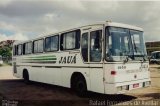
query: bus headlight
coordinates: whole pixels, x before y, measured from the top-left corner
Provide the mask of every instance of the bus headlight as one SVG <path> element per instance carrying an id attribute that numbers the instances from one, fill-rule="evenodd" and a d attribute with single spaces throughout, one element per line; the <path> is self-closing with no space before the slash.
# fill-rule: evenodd
<path id="1" fill-rule="evenodd" d="M 123 90 L 122 89 L 122 86 L 118 86 L 117 89 L 119 91 Z"/>
<path id="2" fill-rule="evenodd" d="M 125 90 L 129 90 L 129 85 L 125 85 L 123 86 L 118 86 L 117 89 L 119 91 Z"/>
<path id="3" fill-rule="evenodd" d="M 122 90 L 127 90 L 128 88 L 127 84 L 126 86 L 125 84 L 123 87 L 122 85 Z"/>

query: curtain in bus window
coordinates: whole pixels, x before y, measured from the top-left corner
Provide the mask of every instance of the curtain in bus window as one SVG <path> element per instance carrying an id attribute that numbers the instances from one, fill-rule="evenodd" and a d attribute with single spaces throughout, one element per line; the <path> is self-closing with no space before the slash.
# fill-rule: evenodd
<path id="1" fill-rule="evenodd" d="M 29 42 L 28 45 L 28 54 L 32 53 L 32 42 Z"/>
<path id="2" fill-rule="evenodd" d="M 37 53 L 38 51 L 38 41 L 34 41 L 34 53 Z"/>
<path id="3" fill-rule="evenodd" d="M 22 45 L 18 45 L 18 55 L 21 55 L 22 53 Z"/>
<path id="4" fill-rule="evenodd" d="M 45 50 L 47 51 L 51 51 L 51 37 L 47 37 L 49 38 L 46 38 L 45 43 Z"/>
<path id="5" fill-rule="evenodd" d="M 63 45 L 64 43 L 64 49 L 74 49 L 75 47 L 76 33 L 77 32 L 69 32 L 71 33 L 64 34 Z"/>
<path id="6" fill-rule="evenodd" d="M 58 49 L 58 36 L 55 36 L 51 37 L 51 51 L 59 50 Z"/>
<path id="7" fill-rule="evenodd" d="M 43 52 L 43 40 L 39 40 L 38 43 L 38 50 L 39 54 L 41 52 Z"/>

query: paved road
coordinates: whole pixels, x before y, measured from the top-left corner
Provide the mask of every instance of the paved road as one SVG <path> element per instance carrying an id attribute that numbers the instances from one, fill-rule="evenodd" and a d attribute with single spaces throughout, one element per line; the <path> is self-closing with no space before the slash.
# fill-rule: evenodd
<path id="1" fill-rule="evenodd" d="M 130 91 L 124 95 L 107 95 L 89 92 L 87 96 L 82 98 L 83 97 L 79 97 L 70 89 L 65 88 L 52 85 L 45 84 L 39 83 L 34 82 L 29 85 L 24 84 L 23 80 L 14 78 L 12 75 L 12 67 L 10 66 L 0 67 L 0 99 L 6 100 L 10 100 L 10 102 L 18 102 L 19 106 L 23 105 L 24 106 L 42 106 L 46 105 L 51 106 L 56 104 L 59 105 L 95 105 L 96 103 L 108 105 L 110 102 L 111 104 L 110 105 L 122 104 L 127 103 L 134 103 L 134 101 L 141 100 L 149 101 L 149 103 L 155 100 L 160 100 L 160 72 L 159 66 L 153 64 L 150 70 L 151 72 L 152 86 L 148 88 L 133 90 L 135 91 Z M 155 101 L 160 105 L 160 101 L 159 102 Z M 156 106 L 153 104 L 152 104 L 152 105 Z"/>
<path id="2" fill-rule="evenodd" d="M 0 80 L 9 79 L 18 79 L 16 78 L 12 75 L 12 67 L 10 66 L 0 66 Z"/>

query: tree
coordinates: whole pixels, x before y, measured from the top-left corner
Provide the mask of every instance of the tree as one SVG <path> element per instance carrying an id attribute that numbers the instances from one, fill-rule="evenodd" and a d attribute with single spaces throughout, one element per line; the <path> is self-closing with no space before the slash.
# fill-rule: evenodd
<path id="1" fill-rule="evenodd" d="M 7 46 L 3 46 L 5 47 L 0 48 L 0 54 L 7 62 L 10 58 L 11 60 L 12 54 L 12 48 Z"/>

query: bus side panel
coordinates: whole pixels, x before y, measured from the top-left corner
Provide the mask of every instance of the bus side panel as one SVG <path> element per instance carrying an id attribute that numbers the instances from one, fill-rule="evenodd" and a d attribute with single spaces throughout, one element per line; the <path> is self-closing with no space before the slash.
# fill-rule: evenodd
<path id="1" fill-rule="evenodd" d="M 17 72 L 15 73 L 14 74 L 15 77 L 19 78 L 23 78 L 23 72 L 22 71 L 23 67 L 21 66 L 16 66 Z"/>
<path id="2" fill-rule="evenodd" d="M 57 85 L 61 85 L 61 72 L 60 68 L 52 68 L 38 67 L 33 67 L 31 68 L 27 68 L 27 69 L 29 73 L 30 80 L 40 82 L 51 84 Z"/>
<path id="3" fill-rule="evenodd" d="M 70 85 L 71 77 L 72 76 L 74 72 L 80 72 L 85 78 L 87 85 L 87 89 L 90 90 L 90 85 L 89 72 L 88 68 L 83 68 L 83 71 L 82 68 L 68 68 L 64 67 L 63 69 L 62 67 L 62 86 L 67 87 L 72 87 L 70 86 L 71 84 Z"/>
<path id="4" fill-rule="evenodd" d="M 103 76 L 103 71 L 102 64 L 98 65 L 100 64 L 97 65 L 97 64 L 94 64 L 90 66 L 93 67 L 91 66 L 95 67 L 96 65 L 98 66 L 102 66 L 101 67 L 93 68 L 90 68 L 90 79 L 91 91 L 97 92 L 100 93 L 104 93 L 104 89 Z"/>
<path id="5" fill-rule="evenodd" d="M 101 68 L 83 68 L 83 71 L 82 68 L 71 68 L 63 67 L 62 69 L 61 67 L 62 73 L 62 82 L 61 86 L 68 87 L 70 87 L 70 83 L 71 77 L 74 72 L 78 72 L 82 73 L 85 78 L 87 85 L 87 89 L 90 91 L 92 91 L 100 93 L 104 93 L 104 89 L 103 76 L 103 69 Z"/>
<path id="6" fill-rule="evenodd" d="M 29 80 L 34 81 L 41 82 L 45 82 L 45 79 L 44 81 L 45 77 L 41 75 L 44 73 L 42 73 L 44 69 L 43 67 L 35 67 L 29 66 L 31 67 L 24 67 L 24 69 L 27 69 L 29 76 Z M 49 78 L 48 76 L 47 78 Z M 34 65 L 33 64 L 33 66 L 34 66 Z"/>
<path id="7" fill-rule="evenodd" d="M 41 67 L 30 67 L 26 68 L 25 66 L 25 69 L 27 69 L 29 76 L 29 80 L 34 81 L 38 81 L 39 77 L 38 79 L 39 75 L 40 77 Z"/>
<path id="8" fill-rule="evenodd" d="M 53 84 L 56 85 L 61 85 L 61 70 L 62 72 L 61 68 L 44 68 L 46 69 L 42 70 L 41 78 L 40 78 L 42 82 L 47 83 Z"/>

